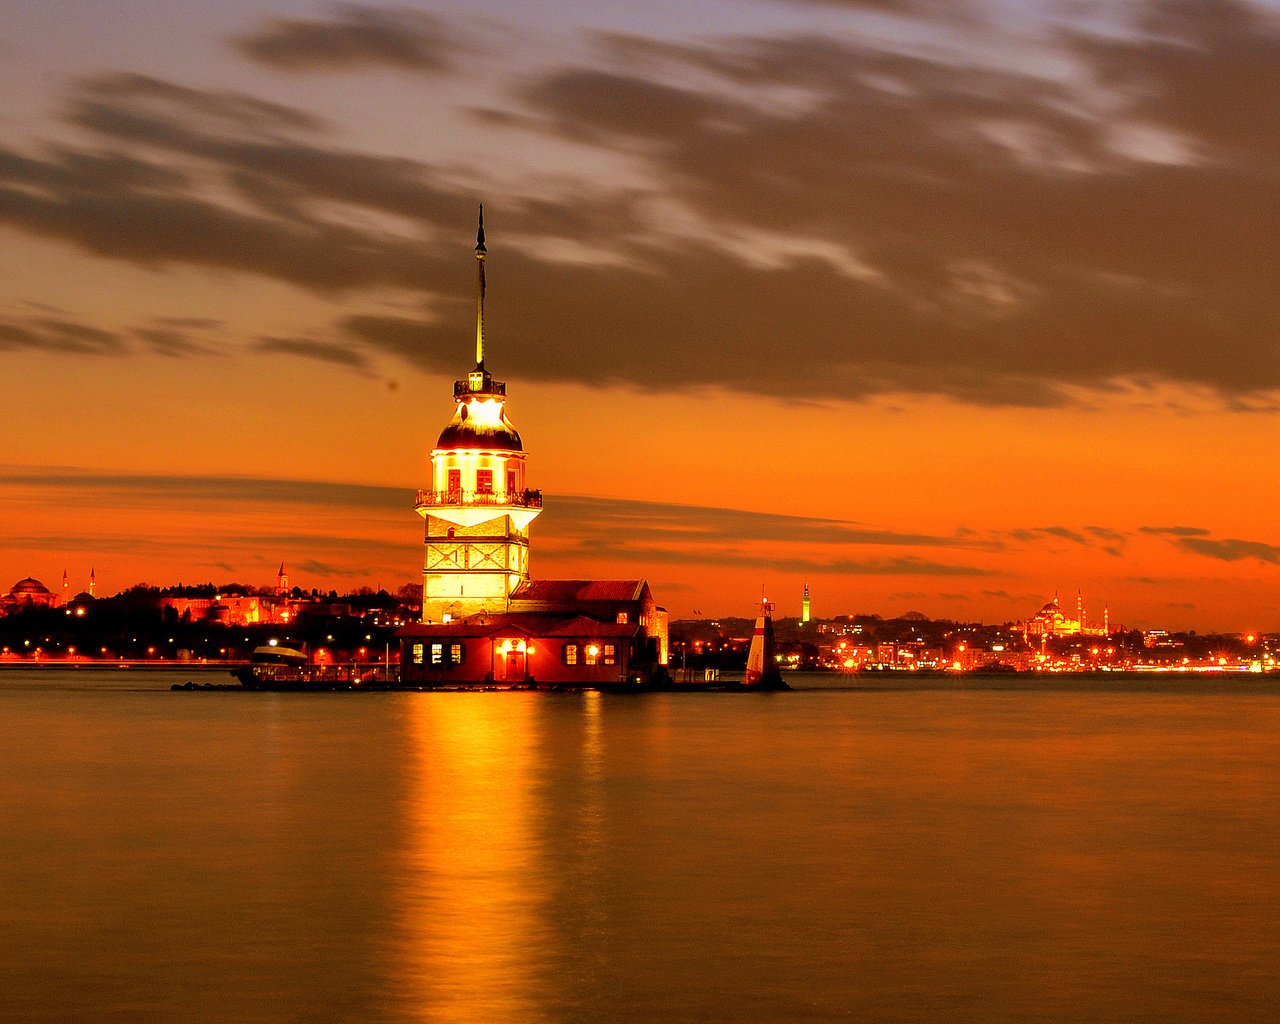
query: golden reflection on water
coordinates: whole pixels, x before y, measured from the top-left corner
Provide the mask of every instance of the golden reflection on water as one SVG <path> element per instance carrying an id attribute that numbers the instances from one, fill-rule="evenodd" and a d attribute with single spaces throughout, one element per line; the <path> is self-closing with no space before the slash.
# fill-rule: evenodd
<path id="1" fill-rule="evenodd" d="M 434 1023 L 487 1020 L 534 1021 L 542 1019 L 532 967 L 547 942 L 540 904 L 545 889 L 532 879 L 539 871 L 535 831 L 539 723 L 532 700 L 510 694 L 469 696 L 423 694 L 410 700 L 408 718 L 413 762 L 405 766 L 407 781 L 404 813 L 407 829 L 398 898 L 402 927 L 399 947 L 393 950 L 394 984 L 402 990 L 405 1018 Z"/>

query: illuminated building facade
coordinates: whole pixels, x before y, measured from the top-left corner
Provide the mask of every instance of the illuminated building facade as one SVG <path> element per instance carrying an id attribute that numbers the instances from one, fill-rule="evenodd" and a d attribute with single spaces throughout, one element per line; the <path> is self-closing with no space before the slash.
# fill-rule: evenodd
<path id="1" fill-rule="evenodd" d="M 40 581 L 31 577 L 27 577 L 15 583 L 0 602 L 0 609 L 7 611 L 16 611 L 34 607 L 57 607 L 61 602 L 61 598 L 50 590 Z"/>
<path id="2" fill-rule="evenodd" d="M 1073 619 L 1062 611 L 1057 594 L 1036 613 L 1018 627 L 1026 636 L 1109 636 L 1109 610 L 1104 610 L 1104 622 L 1102 626 L 1089 626 L 1086 619 L 1082 594 L 1078 591 L 1076 615 Z"/>
<path id="3" fill-rule="evenodd" d="M 506 414 L 506 384 L 493 379 L 484 364 L 485 243 L 482 218 L 475 247 L 478 269 L 475 368 L 454 386 L 455 412 L 431 452 L 431 488 L 417 493 L 415 508 L 425 521 L 425 550 L 421 623 L 400 630 L 402 681 L 410 684 L 563 683 L 592 686 L 653 679 L 668 660 L 668 619 L 643 580 L 530 580 L 529 526 L 542 510 L 542 493 L 526 487 L 526 457 L 521 438 Z"/>
<path id="4" fill-rule="evenodd" d="M 418 492 L 415 507 L 426 523 L 422 613 L 422 622 L 445 622 L 478 613 L 507 612 L 512 592 L 529 578 L 529 526 L 542 510 L 542 492 L 525 488 L 525 455 L 520 436 L 506 414 L 506 384 L 494 379 L 484 366 L 484 233 L 481 219 L 475 250 L 478 272 L 475 369 L 454 384 L 455 413 L 431 452 L 432 488 Z"/>

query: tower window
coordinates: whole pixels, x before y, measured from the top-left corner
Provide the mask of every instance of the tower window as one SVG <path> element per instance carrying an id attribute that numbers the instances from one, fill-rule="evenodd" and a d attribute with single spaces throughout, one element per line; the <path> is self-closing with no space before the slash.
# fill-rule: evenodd
<path id="1" fill-rule="evenodd" d="M 456 497 L 461 492 L 461 471 L 457 469 L 448 470 L 447 485 L 448 494 L 452 497 Z"/>
<path id="2" fill-rule="evenodd" d="M 483 494 L 493 494 L 493 471 L 488 468 L 483 470 L 478 470 L 476 475 L 477 479 L 477 492 Z"/>
<path id="3" fill-rule="evenodd" d="M 509 494 L 515 494 L 517 483 L 517 474 L 515 469 L 507 469 L 507 490 Z"/>

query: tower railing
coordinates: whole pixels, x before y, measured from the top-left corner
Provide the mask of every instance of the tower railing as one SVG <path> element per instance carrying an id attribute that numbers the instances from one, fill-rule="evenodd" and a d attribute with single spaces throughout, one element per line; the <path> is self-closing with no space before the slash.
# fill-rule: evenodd
<path id="1" fill-rule="evenodd" d="M 416 492 L 415 508 L 447 506 L 467 506 L 471 505 L 492 506 L 509 506 L 529 508 L 543 508 L 543 498 L 541 490 L 526 489 L 522 491 L 430 490 L 420 490 Z"/>
<path id="2" fill-rule="evenodd" d="M 506 396 L 506 383 L 488 378 L 480 388 L 472 388 L 470 380 L 455 380 L 454 395 L 455 399 L 463 398 L 473 394 Z"/>

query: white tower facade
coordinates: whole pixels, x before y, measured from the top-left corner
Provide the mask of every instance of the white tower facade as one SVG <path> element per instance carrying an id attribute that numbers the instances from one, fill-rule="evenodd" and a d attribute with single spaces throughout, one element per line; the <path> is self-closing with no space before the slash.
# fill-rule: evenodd
<path id="1" fill-rule="evenodd" d="M 506 612 L 512 591 L 529 578 L 529 526 L 542 510 L 542 493 L 526 486 L 526 455 L 519 435 L 506 414 L 506 384 L 492 378 L 484 364 L 484 236 L 482 211 L 476 246 L 478 281 L 476 366 L 465 379 L 454 382 L 455 413 L 431 452 L 431 489 L 418 492 L 415 508 L 426 522 L 422 622 L 442 622 L 472 614 Z"/>

